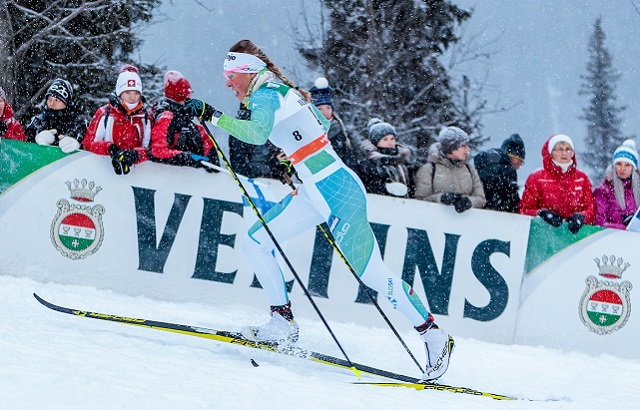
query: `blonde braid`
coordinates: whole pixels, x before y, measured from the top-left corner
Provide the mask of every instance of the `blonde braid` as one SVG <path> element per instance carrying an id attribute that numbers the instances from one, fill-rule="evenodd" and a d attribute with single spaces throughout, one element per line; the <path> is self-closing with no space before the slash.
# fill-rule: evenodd
<path id="1" fill-rule="evenodd" d="M 311 101 L 311 96 L 309 92 L 299 88 L 281 72 L 281 71 L 266 55 L 262 50 L 249 40 L 241 40 L 232 46 L 229 51 L 232 52 L 239 52 L 253 55 L 263 61 L 267 65 L 267 69 L 275 74 L 284 84 L 297 90 L 307 101 Z"/>

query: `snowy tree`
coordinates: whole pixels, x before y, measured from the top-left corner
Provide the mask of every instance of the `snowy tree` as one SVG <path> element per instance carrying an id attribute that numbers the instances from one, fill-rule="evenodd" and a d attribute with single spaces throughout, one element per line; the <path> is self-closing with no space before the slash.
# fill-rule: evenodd
<path id="1" fill-rule="evenodd" d="M 325 74 L 336 93 L 336 110 L 350 127 L 355 137 L 365 137 L 367 119 L 377 116 L 393 124 L 398 131 L 400 140 L 417 148 L 420 160 L 424 160 L 428 147 L 443 126 L 459 125 L 476 137 L 478 123 L 468 116 L 474 114 L 462 106 L 456 106 L 452 82 L 446 69 L 439 60 L 449 47 L 460 40 L 455 29 L 472 14 L 444 0 L 322 0 L 323 10 L 320 34 L 315 42 L 306 39 L 298 41 L 298 49 L 311 66 Z"/>
<path id="2" fill-rule="evenodd" d="M 595 182 L 602 179 L 605 169 L 611 162 L 612 154 L 625 138 L 622 133 L 621 128 L 622 119 L 621 114 L 626 107 L 616 105 L 617 97 L 615 91 L 615 85 L 621 74 L 613 69 L 611 55 L 605 46 L 605 33 L 602 28 L 601 17 L 595 21 L 594 30 L 589 42 L 589 57 L 586 67 L 587 75 L 580 75 L 583 80 L 579 94 L 588 96 L 589 100 L 588 106 L 582 110 L 584 114 L 579 117 L 587 123 L 587 135 L 584 143 L 589 149 L 581 157 L 585 165 L 589 168 L 591 179 Z"/>
<path id="3" fill-rule="evenodd" d="M 89 1 L 73 0 L 31 1 L 0 0 L 0 70 L 3 74 L 0 83 L 11 99 L 18 117 L 24 122 L 34 114 L 38 105 L 42 103 L 44 94 L 51 81 L 57 77 L 67 78 L 74 86 L 80 109 L 89 115 L 100 105 L 104 104 L 105 98 L 114 88 L 119 68 L 125 63 L 133 63 L 138 66 L 147 96 L 157 93 L 161 88 L 161 79 L 156 78 L 161 68 L 135 60 L 134 53 L 142 41 L 137 36 L 143 24 L 150 22 L 154 8 L 160 5 L 160 0 L 99 0 Z"/>

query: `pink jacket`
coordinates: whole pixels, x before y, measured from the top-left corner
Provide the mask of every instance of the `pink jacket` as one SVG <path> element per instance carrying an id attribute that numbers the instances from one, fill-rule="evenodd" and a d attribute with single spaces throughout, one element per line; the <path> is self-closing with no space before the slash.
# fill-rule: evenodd
<path id="1" fill-rule="evenodd" d="M 635 171 L 630 179 L 620 181 L 624 190 L 624 200 L 625 204 L 624 208 L 621 208 L 616 198 L 613 178 L 619 178 L 610 166 L 605 173 L 605 178 L 601 185 L 596 188 L 593 193 L 596 206 L 596 215 L 595 224 L 604 227 L 620 229 L 626 229 L 626 227 L 622 222 L 625 216 L 634 214 L 638 208 L 634 194 L 633 185 L 633 179 L 640 179 L 640 174 Z"/>

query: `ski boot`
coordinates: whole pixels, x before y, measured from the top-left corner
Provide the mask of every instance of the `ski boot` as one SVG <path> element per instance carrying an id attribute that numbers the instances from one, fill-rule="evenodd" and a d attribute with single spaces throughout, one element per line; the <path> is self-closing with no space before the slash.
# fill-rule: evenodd
<path id="1" fill-rule="evenodd" d="M 297 342 L 299 335 L 299 328 L 293 317 L 291 310 L 291 302 L 280 306 L 271 306 L 271 320 L 263 325 L 244 327 L 240 332 L 246 339 L 257 342 L 270 343 L 293 343 Z"/>
<path id="2" fill-rule="evenodd" d="M 423 374 L 422 379 L 426 381 L 432 381 L 438 379 L 447 371 L 451 354 L 454 347 L 454 339 L 448 333 L 441 329 L 432 321 L 428 321 L 423 325 L 416 328 L 420 333 L 425 345 L 427 363 Z"/>

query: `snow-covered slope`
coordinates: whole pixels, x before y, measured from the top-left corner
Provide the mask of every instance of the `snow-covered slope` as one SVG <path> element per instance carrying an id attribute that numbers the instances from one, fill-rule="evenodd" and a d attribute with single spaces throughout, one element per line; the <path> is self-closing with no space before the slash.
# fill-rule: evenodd
<path id="1" fill-rule="evenodd" d="M 3 408 L 35 409 L 194 408 L 278 409 L 285 408 L 329 409 L 422 408 L 453 409 L 534 409 L 634 408 L 640 400 L 640 392 L 635 381 L 640 369 L 640 362 L 606 355 L 596 357 L 544 348 L 499 345 L 459 338 L 449 371 L 442 382 L 505 394 L 538 399 L 561 399 L 554 402 L 499 402 L 491 399 L 444 392 L 354 385 L 355 375 L 332 367 L 274 354 L 182 335 L 69 316 L 46 309 L 32 297 L 33 291 L 55 302 L 72 307 L 109 313 L 234 330 L 249 321 L 266 320 L 266 316 L 231 305 L 216 309 L 193 303 L 175 304 L 86 287 L 37 282 L 20 277 L 0 276 L 0 394 Z M 330 323 L 351 360 L 407 374 L 417 374 L 417 369 L 388 330 L 364 328 L 355 324 Z M 319 321 L 301 320 L 301 346 L 339 356 L 339 352 Z M 417 337 L 411 332 L 400 334 L 419 358 L 424 354 Z M 251 358 L 260 365 L 254 368 Z"/>

